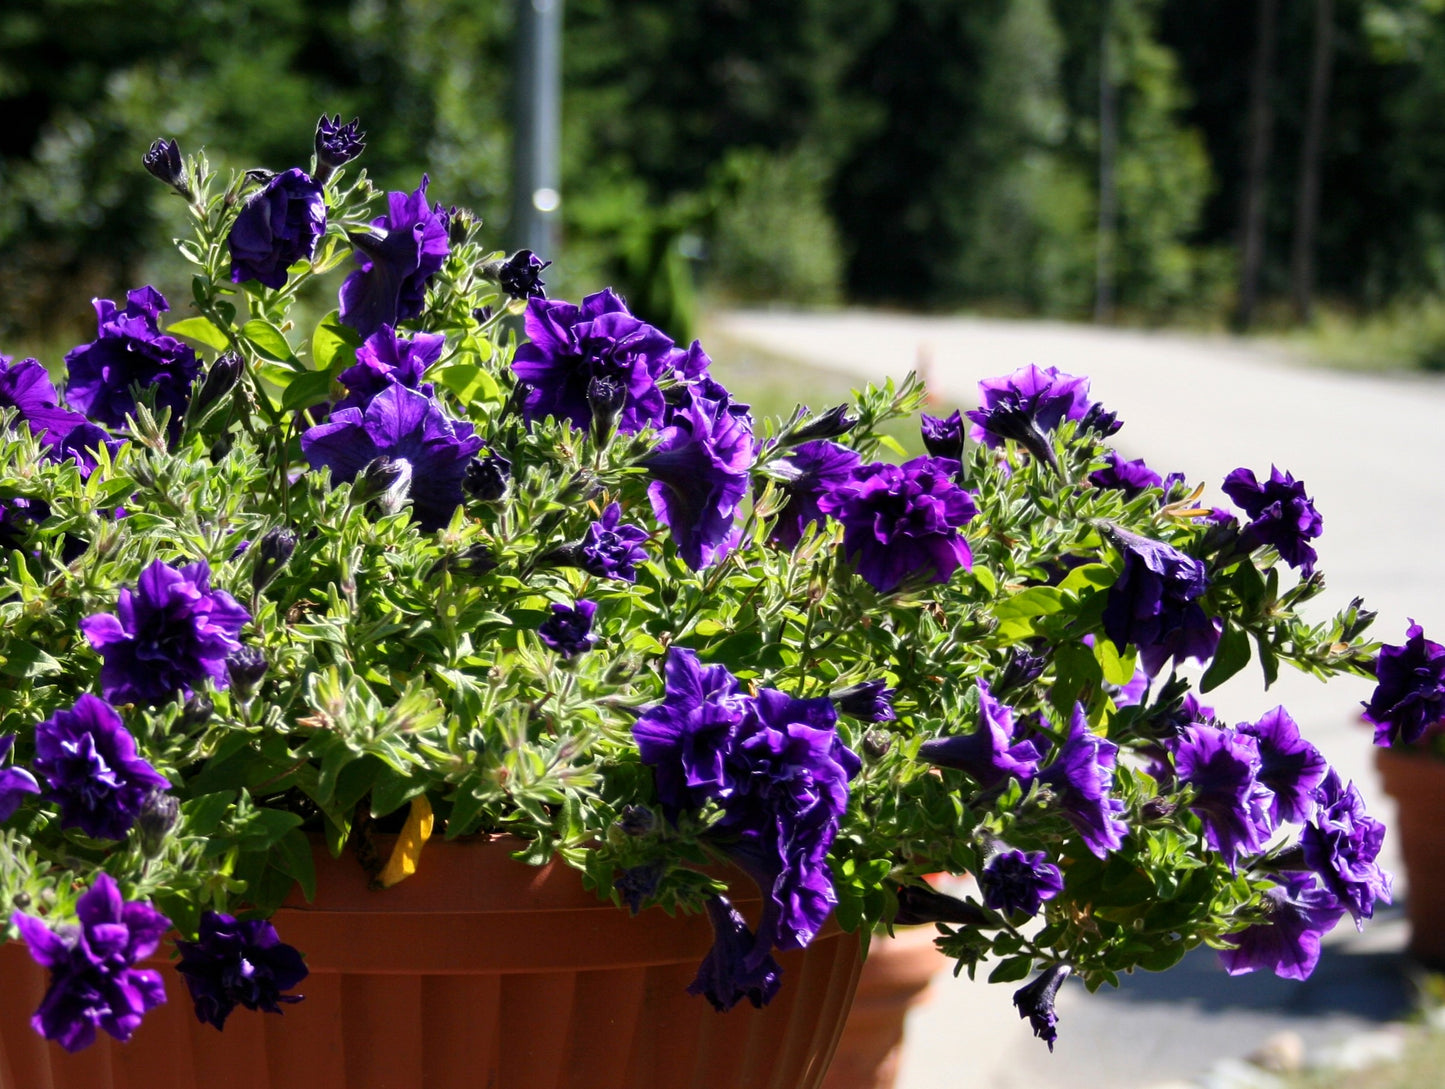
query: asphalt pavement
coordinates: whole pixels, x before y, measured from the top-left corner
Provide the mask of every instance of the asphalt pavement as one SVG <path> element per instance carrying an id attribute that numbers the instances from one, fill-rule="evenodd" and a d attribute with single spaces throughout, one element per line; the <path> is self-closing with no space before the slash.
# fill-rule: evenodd
<path id="1" fill-rule="evenodd" d="M 1328 584 L 1311 615 L 1322 621 L 1356 594 L 1379 613 L 1374 637 L 1399 644 L 1412 617 L 1431 634 L 1445 631 L 1445 428 L 1445 381 L 1342 373 L 1310 368 L 1297 356 L 1248 341 L 1072 325 L 861 312 L 809 313 L 735 311 L 713 316 L 711 327 L 736 344 L 865 381 L 921 371 L 940 414 L 977 405 L 977 381 L 1032 363 L 1092 379 L 1092 394 L 1126 424 L 1113 441 L 1127 458 L 1143 457 L 1160 474 L 1176 470 L 1207 486 L 1204 502 L 1228 505 L 1218 488 L 1229 470 L 1245 465 L 1262 477 L 1275 464 L 1304 481 L 1324 519 L 1324 536 L 1315 543 Z M 1346 922 L 1330 936 L 1315 975 L 1303 984 L 1263 974 L 1228 978 L 1211 951 L 1199 949 L 1168 974 L 1126 976 L 1120 989 L 1089 995 L 1072 981 L 1059 996 L 1059 1041 L 1053 1054 L 1020 1022 L 1009 1001 L 1013 987 L 954 979 L 945 963 L 925 1003 L 911 1015 L 897 1089 L 1268 1089 L 1270 1077 L 1243 1060 L 1264 1050 L 1293 1052 L 1308 1065 L 1349 1065 L 1391 1051 L 1392 1025 L 1411 1011 L 1411 972 L 1401 953 L 1409 932 L 1398 907 L 1380 912 L 1361 935 Z M 1370 683 L 1350 677 L 1324 682 L 1287 670 L 1267 693 L 1253 665 L 1206 699 L 1228 721 L 1252 720 L 1282 703 L 1344 777 L 1357 781 L 1373 813 L 1389 824 L 1394 812 L 1373 768 L 1369 732 L 1358 719 Z M 1407 892 L 1389 836 L 1380 861 L 1397 875 L 1397 906 Z"/>

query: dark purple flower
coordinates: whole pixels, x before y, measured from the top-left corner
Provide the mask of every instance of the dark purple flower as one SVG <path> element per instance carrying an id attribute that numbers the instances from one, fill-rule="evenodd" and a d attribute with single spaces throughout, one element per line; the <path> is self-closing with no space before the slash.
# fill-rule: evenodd
<path id="1" fill-rule="evenodd" d="M 541 278 L 541 272 L 551 265 L 551 261 L 543 261 L 530 250 L 524 249 L 514 254 L 499 266 L 497 272 L 498 282 L 503 292 L 513 299 L 545 298 L 545 282 Z"/>
<path id="2" fill-rule="evenodd" d="M 1089 431 L 1094 431 L 1102 438 L 1107 438 L 1117 433 L 1123 427 L 1123 421 L 1119 420 L 1116 412 L 1105 409 L 1102 404 L 1094 403 L 1088 409 L 1079 424 L 1078 431 L 1081 435 Z"/>
<path id="3" fill-rule="evenodd" d="M 0 824 L 8 820 L 24 801 L 25 796 L 39 793 L 40 788 L 32 774 L 23 768 L 13 766 L 0 769 Z M 8 756 L 15 742 L 15 735 L 0 736 L 0 763 Z"/>
<path id="4" fill-rule="evenodd" d="M 964 447 L 964 435 L 961 411 L 954 411 L 950 416 L 943 418 L 934 417 L 924 413 L 920 414 L 921 433 L 926 450 L 930 456 L 961 461 Z"/>
<path id="5" fill-rule="evenodd" d="M 614 882 L 613 887 L 627 903 L 631 914 L 635 915 L 640 912 L 645 901 L 655 893 L 664 871 L 661 863 L 653 862 L 625 869 Z"/>
<path id="6" fill-rule="evenodd" d="M 669 528 L 680 558 L 695 571 L 719 561 L 733 545 L 733 527 L 737 509 L 747 492 L 750 471 L 757 449 L 746 405 L 734 404 L 723 387 L 707 380 L 685 389 L 683 403 L 670 407 L 655 450 L 641 462 L 653 479 L 647 491 L 655 516 Z"/>
<path id="7" fill-rule="evenodd" d="M 857 452 L 831 442 L 817 441 L 802 444 L 787 455 L 770 463 L 769 473 L 777 479 L 788 498 L 778 515 L 768 538 L 775 544 L 788 551 L 796 549 L 809 525 L 824 526 L 826 517 L 818 505 L 820 497 L 850 480 L 861 460 Z"/>
<path id="8" fill-rule="evenodd" d="M 1043 673 L 1047 665 L 1045 657 L 1032 653 L 1024 647 L 1016 647 L 1011 650 L 1007 661 L 998 676 L 993 687 L 994 695 L 1000 696 L 1026 687 L 1034 683 Z"/>
<path id="9" fill-rule="evenodd" d="M 987 790 L 1014 777 L 1027 786 L 1036 775 L 1042 754 L 1032 740 L 1016 740 L 1013 708 L 992 698 L 987 682 L 979 680 L 977 684 L 979 695 L 979 727 L 973 733 L 936 738 L 923 742 L 917 758 L 936 765 L 964 771 Z"/>
<path id="10" fill-rule="evenodd" d="M 427 206 L 426 193 L 429 180 L 425 174 L 418 189 L 412 193 L 388 192 L 388 214 L 372 220 L 373 234 L 351 234 L 360 268 L 349 275 L 340 289 L 340 319 L 366 338 L 384 326 L 420 315 L 431 278 L 442 268 L 450 252 L 445 219 Z"/>
<path id="11" fill-rule="evenodd" d="M 1281 978 L 1304 980 L 1312 973 L 1320 955 L 1320 938 L 1338 923 L 1346 910 L 1338 899 L 1320 884 L 1314 875 L 1284 874 L 1279 878 L 1283 883 L 1263 892 L 1267 920 L 1223 937 L 1233 948 L 1220 951 L 1221 961 L 1230 975 L 1244 974 L 1260 968 L 1269 969 Z"/>
<path id="12" fill-rule="evenodd" d="M 1250 469 L 1238 468 L 1227 476 L 1221 489 L 1252 518 L 1241 531 L 1248 548 L 1271 545 L 1286 562 L 1307 577 L 1313 573 L 1317 553 L 1307 542 L 1320 536 L 1322 529 L 1322 518 L 1305 492 L 1303 483 L 1272 466 L 1269 480 L 1261 483 Z"/>
<path id="13" fill-rule="evenodd" d="M 593 412 L 587 396 L 593 379 L 605 378 L 625 390 L 625 400 L 616 421 L 619 431 L 629 434 L 664 423 L 665 403 L 658 381 L 685 370 L 686 356 L 666 334 L 632 316 L 621 299 L 609 289 L 585 297 L 581 306 L 535 297 L 528 302 L 524 323 L 529 342 L 518 347 L 511 368 L 526 387 L 521 414 L 529 425 L 551 416 L 584 430 L 591 426 Z"/>
<path id="14" fill-rule="evenodd" d="M 775 996 L 779 987 L 782 968 L 765 948 L 761 957 L 752 956 L 759 949 L 759 942 L 742 917 L 725 897 L 714 896 L 707 903 L 707 913 L 714 932 L 714 944 L 701 963 L 696 977 L 687 993 L 704 996 L 718 1012 L 728 1011 L 745 997 L 756 1007 L 761 1008 Z"/>
<path id="15" fill-rule="evenodd" d="M 1328 771 L 1328 764 L 1318 749 L 1300 735 L 1299 727 L 1282 706 L 1267 713 L 1257 722 L 1239 724 L 1238 730 L 1256 740 L 1261 761 L 1258 780 L 1273 793 L 1268 807 L 1271 822 L 1275 825 L 1286 822 L 1304 822 L 1313 813 L 1316 805 L 1315 792 Z"/>
<path id="16" fill-rule="evenodd" d="M 601 638 L 591 630 L 597 606 L 589 600 L 577 600 L 574 607 L 558 603 L 551 604 L 551 615 L 538 627 L 538 636 L 546 646 L 566 659 L 591 650 Z"/>
<path id="17" fill-rule="evenodd" d="M 1173 751 L 1175 771 L 1181 783 L 1192 788 L 1194 795 L 1188 806 L 1203 822 L 1207 843 L 1234 866 L 1238 853 L 1261 851 L 1273 828 L 1269 816 L 1272 794 L 1258 779 L 1262 764 L 1257 743 L 1251 736 L 1207 725 L 1187 725 Z"/>
<path id="18" fill-rule="evenodd" d="M 988 907 L 1007 916 L 1018 914 L 1033 916 L 1039 912 L 1043 902 L 1057 896 L 1064 888 L 1062 873 L 1042 851 L 1026 852 L 1007 848 L 994 854 L 985 865 L 979 879 L 984 901 Z"/>
<path id="19" fill-rule="evenodd" d="M 148 173 L 172 188 L 188 201 L 194 200 L 194 193 L 190 186 L 187 168 L 176 140 L 156 139 L 143 156 L 142 162 Z"/>
<path id="20" fill-rule="evenodd" d="M 905 885 L 897 888 L 896 893 L 898 908 L 892 921 L 895 926 L 918 925 L 940 922 L 961 925 L 986 925 L 989 921 L 984 912 L 975 905 L 928 887 L 916 885 Z"/>
<path id="21" fill-rule="evenodd" d="M 96 696 L 82 693 L 70 711 L 59 710 L 36 727 L 34 769 L 46 782 L 46 797 L 61 807 L 61 828 L 78 828 L 94 839 L 123 840 L 134 824 L 152 790 L 169 788 L 170 783 L 138 755 L 135 741 L 114 709 Z"/>
<path id="22" fill-rule="evenodd" d="M 812 441 L 832 439 L 845 434 L 852 430 L 858 422 L 858 418 L 848 414 L 849 405 L 840 404 L 821 413 L 813 415 L 803 420 L 795 427 L 780 436 L 779 441 L 786 446 L 795 446 Z"/>
<path id="23" fill-rule="evenodd" d="M 664 665 L 664 700 L 643 710 L 632 729 L 643 762 L 653 767 L 659 800 L 670 819 L 675 820 L 680 810 L 698 808 L 710 799 L 727 799 L 740 785 L 726 758 L 734 743 L 737 729 L 748 709 L 749 698 L 723 665 L 703 666 L 693 650 L 673 645 L 668 650 Z"/>
<path id="24" fill-rule="evenodd" d="M 135 413 L 136 403 L 130 391 L 133 384 L 154 389 L 156 410 L 170 409 L 172 434 L 178 434 L 192 385 L 200 371 L 200 362 L 194 351 L 182 341 L 159 332 L 157 318 L 170 307 L 162 294 L 150 285 L 129 292 L 123 311 L 110 300 L 97 298 L 93 303 L 98 319 L 98 339 L 72 349 L 65 357 L 68 374 L 65 394 L 69 404 L 97 424 L 114 429 L 125 427 L 126 417 Z"/>
<path id="25" fill-rule="evenodd" d="M 1122 491 L 1131 500 L 1150 487 L 1162 487 L 1162 478 L 1142 460 L 1126 461 L 1116 452 L 1110 450 L 1108 466 L 1089 474 L 1089 480 L 1098 488 Z"/>
<path id="26" fill-rule="evenodd" d="M 340 113 L 330 118 L 324 113 L 317 122 L 314 139 L 316 161 L 315 178 L 318 183 L 324 184 L 338 168 L 356 159 L 365 149 L 365 133 L 359 130 L 359 117 L 343 125 Z"/>
<path id="27" fill-rule="evenodd" d="M 450 419 L 432 398 L 394 382 L 374 397 L 363 410 L 350 408 L 334 412 L 327 422 L 308 429 L 301 437 L 301 448 L 313 468 L 330 467 L 333 483 L 351 482 L 378 456 L 408 462 L 412 469 L 410 494 L 415 518 L 422 529 L 433 530 L 446 525 L 463 500 L 462 483 L 469 463 L 484 445 L 469 422 Z"/>
<path id="28" fill-rule="evenodd" d="M 1203 662 L 1212 657 L 1219 641 L 1219 629 L 1205 614 L 1197 599 L 1208 589 L 1209 581 L 1204 564 L 1161 542 L 1110 526 L 1107 534 L 1124 555 L 1124 570 L 1108 593 L 1103 617 L 1104 631 L 1122 654 L 1130 643 L 1138 648 L 1142 665 L 1148 674 L 1155 675 L 1171 657 L 1176 663 L 1191 657 Z"/>
<path id="29" fill-rule="evenodd" d="M 384 325 L 364 341 L 356 353 L 356 364 L 340 373 L 339 381 L 347 387 L 347 394 L 333 406 L 333 412 L 351 408 L 365 409 L 374 397 L 392 384 L 398 384 L 431 397 L 434 391 L 432 384 L 421 382 L 425 371 L 440 359 L 445 343 L 445 335 L 420 333 L 408 338 L 401 337 L 390 325 Z"/>
<path id="30" fill-rule="evenodd" d="M 273 925 L 265 919 L 238 920 L 229 915 L 208 910 L 201 915 L 197 941 L 175 941 L 180 957 L 175 969 L 184 976 L 195 1006 L 196 1018 L 221 1030 L 237 1004 L 253 1011 L 281 1013 L 280 1003 L 299 1003 L 303 996 L 282 993 L 298 985 L 309 973 L 298 950 L 281 941 Z"/>
<path id="31" fill-rule="evenodd" d="M 1344 787 L 1336 770 L 1330 769 L 1317 793 L 1319 808 L 1313 820 L 1306 824 L 1301 837 L 1306 863 L 1320 878 L 1323 884 L 1348 910 L 1359 927 L 1363 918 L 1372 918 L 1375 901 L 1391 902 L 1391 878 L 1376 862 L 1386 830 L 1383 823 L 1367 815 L 1363 800 L 1353 782 Z"/>
<path id="32" fill-rule="evenodd" d="M 1036 1037 L 1045 1040 L 1051 1052 L 1057 1039 L 1056 1025 L 1059 1018 L 1055 1010 L 1056 996 L 1059 988 L 1070 973 L 1068 965 L 1056 964 L 1047 969 L 1033 981 L 1016 991 L 1012 999 L 1022 1018 L 1028 1020 Z"/>
<path id="33" fill-rule="evenodd" d="M 311 258 L 317 241 L 326 231 L 326 206 L 321 185 L 299 168 L 293 168 L 271 178 L 264 187 L 249 197 L 234 223 L 227 241 L 231 256 L 231 280 L 238 283 L 254 279 L 273 290 L 285 286 L 291 265 Z"/>
<path id="34" fill-rule="evenodd" d="M 165 987 L 158 971 L 134 968 L 135 963 L 152 955 L 171 923 L 144 901 L 125 902 L 114 879 L 102 871 L 76 905 L 77 923 L 50 928 L 43 920 L 18 912 L 13 918 L 35 961 L 50 971 L 49 987 L 30 1023 L 36 1032 L 74 1053 L 94 1043 L 97 1027 L 123 1043 L 129 1040 L 147 1011 L 165 1002 Z"/>
<path id="35" fill-rule="evenodd" d="M 16 409 L 16 423 L 25 422 L 50 459 L 61 461 L 70 456 L 75 459 L 83 477 L 87 477 L 97 462 L 92 451 L 104 444 L 113 448 L 119 444 L 100 428 L 88 421 L 83 414 L 59 406 L 59 397 L 44 366 L 31 357 L 12 365 L 9 357 L 0 356 L 0 408 Z"/>
<path id="36" fill-rule="evenodd" d="M 1053 789 L 1066 816 L 1078 832 L 1091 852 L 1102 859 L 1108 851 L 1120 848 L 1129 827 L 1123 816 L 1126 808 L 1123 802 L 1111 797 L 1118 747 L 1093 732 L 1089 727 L 1083 708 L 1076 703 L 1071 722 L 1069 735 L 1054 762 L 1039 772 L 1038 780 Z"/>
<path id="37" fill-rule="evenodd" d="M 857 683 L 831 695 L 838 713 L 869 722 L 893 721 L 896 717 L 891 701 L 895 690 L 887 687 L 886 681 L 880 679 Z"/>
<path id="38" fill-rule="evenodd" d="M 853 478 L 818 498 L 819 509 L 844 524 L 843 553 L 862 577 L 880 593 L 891 593 L 909 580 L 924 578 L 946 583 L 959 567 L 971 569 L 972 553 L 960 530 L 978 512 L 971 496 L 953 483 L 957 462 L 921 456 L 900 466 L 877 462 L 856 469 Z"/>
<path id="39" fill-rule="evenodd" d="M 177 569 L 158 559 L 141 572 L 136 590 L 120 589 L 116 615 L 96 614 L 81 620 L 81 630 L 104 661 L 100 677 L 102 693 L 111 703 L 162 703 L 201 684 L 209 676 L 218 687 L 226 687 L 226 658 L 239 647 L 238 632 L 252 617 L 228 592 L 209 588 L 210 568 L 204 560 Z"/>
<path id="40" fill-rule="evenodd" d="M 1445 718 L 1445 647 L 1424 637 L 1422 627 L 1411 620 L 1405 645 L 1382 645 L 1375 664 L 1377 687 L 1365 706 L 1364 718 L 1375 726 L 1374 742 L 1377 746 L 1414 745 Z"/>
<path id="41" fill-rule="evenodd" d="M 1090 407 L 1088 378 L 1062 374 L 1055 368 L 1041 369 L 1031 364 L 1007 376 L 983 380 L 979 385 L 982 408 L 965 413 L 973 423 L 969 435 L 974 441 L 996 448 L 1010 435 L 1001 434 L 994 425 L 994 411 L 1002 407 L 1018 409 L 1041 432 L 1053 431 L 1064 419 L 1081 420 Z"/>
<path id="42" fill-rule="evenodd" d="M 578 549 L 578 567 L 597 577 L 634 582 L 636 578 L 636 565 L 647 560 L 647 552 L 642 546 L 648 538 L 648 532 L 637 525 L 621 524 L 621 505 L 614 502 L 605 509 L 601 519 L 590 526 Z"/>

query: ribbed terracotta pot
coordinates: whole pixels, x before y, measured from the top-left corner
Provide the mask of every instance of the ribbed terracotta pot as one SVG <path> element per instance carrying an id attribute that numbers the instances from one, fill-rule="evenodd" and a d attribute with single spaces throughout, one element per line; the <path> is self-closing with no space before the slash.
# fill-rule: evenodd
<path id="1" fill-rule="evenodd" d="M 859 939 L 831 924 L 807 950 L 780 955 L 784 983 L 775 1001 L 759 1012 L 745 1002 L 725 1015 L 685 991 L 712 939 L 706 916 L 670 917 L 655 908 L 634 919 L 584 889 L 576 872 L 557 862 L 538 870 L 508 858 L 515 844 L 504 841 L 428 844 L 417 874 L 391 890 L 372 892 L 354 859 L 319 856 L 317 901 L 289 903 L 273 919 L 283 939 L 306 952 L 311 974 L 300 989 L 306 998 L 280 1016 L 236 1010 L 222 1034 L 196 1020 L 182 977 L 166 967 L 167 1004 L 150 1012 L 130 1043 L 121 1046 L 102 1034 L 95 1046 L 73 1057 L 34 1034 L 27 1023 L 46 987 L 45 974 L 17 942 L 0 950 L 0 1089 L 666 1089 L 816 1089 L 828 1065 L 852 999 L 861 963 Z M 740 900 L 740 910 L 755 919 L 760 902 Z"/>
<path id="2" fill-rule="evenodd" d="M 1391 749 L 1376 749 L 1376 763 L 1386 791 L 1397 801 L 1398 815 L 1388 834 L 1397 837 L 1409 881 L 1405 907 L 1411 927 L 1409 953 L 1432 968 L 1445 968 L 1445 761 L 1427 754 Z"/>

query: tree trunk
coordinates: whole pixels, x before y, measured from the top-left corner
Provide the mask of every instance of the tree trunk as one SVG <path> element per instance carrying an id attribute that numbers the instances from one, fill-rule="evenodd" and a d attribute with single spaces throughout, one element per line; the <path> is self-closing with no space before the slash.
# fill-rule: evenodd
<path id="1" fill-rule="evenodd" d="M 1328 110 L 1334 42 L 1334 0 L 1315 0 L 1315 32 L 1308 106 L 1301 156 L 1291 262 L 1291 294 L 1297 318 L 1302 324 L 1311 320 L 1314 273 L 1314 240 L 1318 217 L 1322 154 Z"/>
<path id="2" fill-rule="evenodd" d="M 1112 71 L 1112 0 L 1101 0 L 1101 24 L 1098 55 L 1099 69 L 1099 180 L 1096 276 L 1095 322 L 1105 323 L 1112 319 L 1114 307 L 1116 241 L 1117 235 L 1117 199 L 1115 183 L 1115 164 L 1117 145 L 1117 94 Z"/>
<path id="3" fill-rule="evenodd" d="M 1270 88 L 1277 20 L 1278 0 L 1259 0 L 1254 54 L 1251 67 L 1248 140 L 1240 242 L 1240 278 L 1235 323 L 1236 329 L 1245 330 L 1252 324 L 1258 300 L 1259 280 L 1263 263 L 1266 196 L 1272 139 L 1273 112 L 1270 100 Z"/>

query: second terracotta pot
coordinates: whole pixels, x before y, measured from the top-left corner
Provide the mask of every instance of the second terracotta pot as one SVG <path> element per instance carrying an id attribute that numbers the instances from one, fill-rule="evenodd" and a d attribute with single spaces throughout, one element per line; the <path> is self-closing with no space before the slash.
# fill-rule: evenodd
<path id="1" fill-rule="evenodd" d="M 1381 748 L 1376 750 L 1376 762 L 1385 789 L 1397 802 L 1398 814 L 1389 834 L 1397 837 L 1409 884 L 1405 905 L 1411 928 L 1409 952 L 1431 968 L 1445 968 L 1445 762 L 1426 753 Z"/>
<path id="2" fill-rule="evenodd" d="M 703 999 L 684 993 L 712 939 L 706 917 L 647 912 L 637 918 L 598 900 L 564 864 L 533 868 L 511 860 L 512 843 L 429 844 L 417 875 L 393 889 L 374 893 L 354 860 L 318 857 L 318 900 L 286 906 L 273 919 L 283 939 L 306 952 L 311 974 L 300 989 L 307 997 L 280 1016 L 236 1010 L 222 1034 L 196 1020 L 182 977 L 164 966 L 168 1003 L 152 1012 L 126 1046 L 106 1038 L 74 1056 L 36 1036 L 27 1023 L 45 991 L 46 976 L 17 942 L 0 949 L 0 1089 L 624 1089 L 815 1089 L 822 1080 L 850 1005 L 861 962 L 859 939 L 831 924 L 807 950 L 780 955 L 784 977 L 778 997 L 761 1012 L 745 1004 L 720 1015 Z M 754 917 L 761 904 L 744 900 L 738 907 Z"/>

